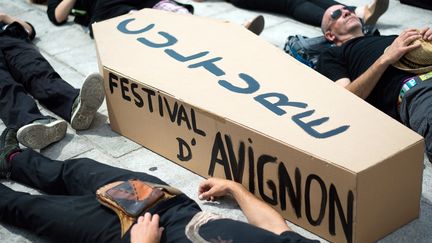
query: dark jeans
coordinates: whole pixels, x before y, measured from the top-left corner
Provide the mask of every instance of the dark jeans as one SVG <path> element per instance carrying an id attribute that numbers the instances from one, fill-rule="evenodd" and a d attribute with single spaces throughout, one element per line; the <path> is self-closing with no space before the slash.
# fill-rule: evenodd
<path id="1" fill-rule="evenodd" d="M 61 161 L 52 160 L 32 150 L 28 149 L 13 157 L 12 163 L 11 180 L 21 183 L 39 190 L 48 195 L 31 195 L 27 193 L 14 191 L 0 183 L 0 221 L 27 229 L 57 242 L 130 242 L 129 233 L 121 240 L 120 235 L 120 226 L 119 221 L 115 213 L 98 202 L 94 192 L 100 187 L 110 182 L 135 178 L 154 183 L 167 185 L 163 181 L 153 176 L 144 173 L 134 172 L 102 164 L 90 159 L 84 158 Z M 186 216 L 190 218 L 201 209 L 185 195 L 181 195 L 159 204 L 153 210 L 161 215 L 161 223 L 165 228 L 167 234 L 173 230 L 177 231 L 181 230 L 184 236 L 184 225 L 174 225 L 170 227 L 169 221 L 174 217 L 178 217 L 183 213 L 177 209 L 169 215 L 162 210 L 168 211 L 172 204 L 178 205 L 183 203 L 182 209 L 189 208 L 190 215 Z"/>
<path id="2" fill-rule="evenodd" d="M 341 4 L 339 2 L 331 0 L 231 0 L 230 2 L 237 7 L 242 8 L 253 10 L 265 11 L 277 13 L 286 15 L 304 23 L 319 27 L 321 26 L 322 17 L 323 17 L 325 10 L 331 6 Z"/>
<path id="3" fill-rule="evenodd" d="M 34 99 L 38 100 L 40 104 L 67 121 L 71 120 L 71 110 L 74 99 L 78 96 L 79 91 L 63 80 L 36 48 L 36 47 L 27 40 L 1 33 L 0 38 L 0 117 L 7 127 L 15 128 L 19 128 L 37 119 L 46 118 L 40 112 Z"/>
<path id="4" fill-rule="evenodd" d="M 425 141 L 425 146 L 426 154 L 430 162 L 432 162 L 432 94 L 432 80 L 431 80 L 421 82 L 410 90 L 406 92 L 401 104 L 399 112 L 402 123 L 404 124 L 424 137 Z"/>
<path id="5" fill-rule="evenodd" d="M 401 3 L 410 5 L 415 6 L 420 8 L 432 10 L 432 0 L 400 0 Z"/>

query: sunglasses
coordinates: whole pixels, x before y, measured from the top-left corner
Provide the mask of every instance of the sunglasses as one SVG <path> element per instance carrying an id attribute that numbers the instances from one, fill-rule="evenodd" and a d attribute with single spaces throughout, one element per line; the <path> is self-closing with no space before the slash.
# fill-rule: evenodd
<path id="1" fill-rule="evenodd" d="M 330 16 L 334 21 L 338 20 L 342 15 L 342 10 L 347 10 L 352 13 L 356 12 L 355 11 L 355 7 L 349 6 L 345 6 L 345 7 L 338 9 L 332 12 Z"/>

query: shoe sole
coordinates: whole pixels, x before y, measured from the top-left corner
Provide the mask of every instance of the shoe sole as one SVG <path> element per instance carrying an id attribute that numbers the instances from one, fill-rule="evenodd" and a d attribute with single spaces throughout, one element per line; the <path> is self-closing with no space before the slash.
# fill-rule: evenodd
<path id="1" fill-rule="evenodd" d="M 385 13 L 389 6 L 389 0 L 377 0 L 374 10 L 373 10 L 371 15 L 365 22 L 366 25 L 371 25 L 376 24 L 376 23 L 381 15 Z"/>
<path id="2" fill-rule="evenodd" d="M 71 121 L 71 125 L 73 129 L 78 130 L 84 130 L 89 128 L 95 116 L 97 111 L 102 104 L 105 96 L 104 88 L 103 83 L 103 78 L 98 74 L 91 74 L 85 80 L 80 92 L 80 103 L 72 116 Z"/>
<path id="3" fill-rule="evenodd" d="M 17 133 L 17 138 L 20 143 L 25 146 L 34 149 L 40 149 L 44 148 L 49 145 L 60 140 L 65 136 L 67 128 L 67 123 L 61 120 L 57 120 L 52 122 L 48 124 L 42 124 L 32 123 L 24 126 L 19 129 Z"/>
<path id="4" fill-rule="evenodd" d="M 247 29 L 254 33 L 254 34 L 259 35 L 261 34 L 263 30 L 265 25 L 265 21 L 263 16 L 261 15 L 259 15 L 251 21 L 249 25 L 248 24 Z"/>

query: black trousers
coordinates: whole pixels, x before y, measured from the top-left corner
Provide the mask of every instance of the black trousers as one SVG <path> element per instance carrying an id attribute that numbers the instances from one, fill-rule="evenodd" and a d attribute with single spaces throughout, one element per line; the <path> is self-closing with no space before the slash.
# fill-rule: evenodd
<path id="1" fill-rule="evenodd" d="M 404 97 L 400 106 L 399 112 L 402 123 L 424 137 L 425 141 L 425 148 L 426 154 L 430 162 L 432 162 L 432 80 L 431 80 L 421 82 L 417 85 L 411 89 L 406 92 Z"/>
<path id="2" fill-rule="evenodd" d="M 410 5 L 415 6 L 420 8 L 432 10 L 432 0 L 400 0 L 401 3 Z"/>
<path id="3" fill-rule="evenodd" d="M 342 4 L 338 2 L 333 0 L 229 0 L 232 4 L 238 7 L 247 9 L 272 12 L 286 15 L 304 23 L 315 26 L 320 27 L 321 23 L 325 10 L 331 6 L 340 4 Z"/>
<path id="4" fill-rule="evenodd" d="M 11 179 L 44 192 L 47 195 L 33 195 L 22 192 L 18 192 L 0 184 L 0 221 L 27 229 L 37 234 L 59 242 L 130 242 L 130 237 L 127 233 L 121 240 L 120 235 L 120 225 L 117 215 L 112 211 L 99 203 L 96 198 L 95 193 L 98 188 L 110 182 L 135 178 L 154 183 L 167 185 L 163 181 L 146 173 L 134 172 L 102 164 L 90 159 L 82 158 L 63 161 L 52 160 L 30 149 L 26 149 L 12 159 Z M 196 203 L 182 194 L 174 198 L 159 204 L 152 209 L 151 213 L 157 213 L 161 216 L 160 224 L 165 227 L 163 241 L 168 242 L 167 236 L 184 235 L 185 224 L 200 210 Z M 182 226 L 180 221 L 184 222 Z"/>
<path id="5" fill-rule="evenodd" d="M 71 110 L 74 99 L 78 96 L 79 91 L 63 80 L 36 48 L 29 40 L 16 37 L 9 33 L 0 33 L 0 117 L 7 127 L 15 128 L 19 128 L 37 119 L 46 118 L 40 112 L 34 99 L 38 100 L 40 104 L 67 121 L 71 120 Z"/>

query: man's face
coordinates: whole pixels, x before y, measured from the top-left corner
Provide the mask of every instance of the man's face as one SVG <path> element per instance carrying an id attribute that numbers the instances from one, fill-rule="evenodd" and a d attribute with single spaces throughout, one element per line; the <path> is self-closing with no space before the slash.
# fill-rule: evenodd
<path id="1" fill-rule="evenodd" d="M 362 29 L 362 25 L 359 18 L 356 15 L 353 8 L 341 5 L 335 5 L 326 10 L 324 14 L 322 24 L 322 29 L 324 34 L 330 33 L 336 36 L 348 34 L 354 30 Z"/>

